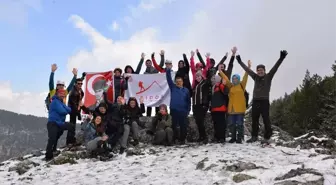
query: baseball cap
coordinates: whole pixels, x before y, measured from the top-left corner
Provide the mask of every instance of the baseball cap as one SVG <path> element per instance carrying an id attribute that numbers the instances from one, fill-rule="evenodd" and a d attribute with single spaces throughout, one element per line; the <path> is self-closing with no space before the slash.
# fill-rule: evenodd
<path id="1" fill-rule="evenodd" d="M 170 60 L 165 60 L 165 64 L 172 64 L 172 61 Z"/>
<path id="2" fill-rule="evenodd" d="M 61 85 L 65 86 L 65 82 L 63 81 L 58 80 L 56 84 L 57 85 Z"/>

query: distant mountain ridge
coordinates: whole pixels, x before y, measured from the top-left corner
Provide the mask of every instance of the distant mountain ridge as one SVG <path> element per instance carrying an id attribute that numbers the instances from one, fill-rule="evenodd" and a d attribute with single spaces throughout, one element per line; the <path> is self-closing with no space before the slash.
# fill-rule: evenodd
<path id="1" fill-rule="evenodd" d="M 0 161 L 3 161 L 13 157 L 21 156 L 30 153 L 35 150 L 40 149 L 44 149 L 46 145 L 47 139 L 47 131 L 46 126 L 47 122 L 47 118 L 30 115 L 25 115 L 12 112 L 4 110 L 0 110 Z M 66 133 L 65 131 L 60 141 L 58 146 L 63 146 Z"/>

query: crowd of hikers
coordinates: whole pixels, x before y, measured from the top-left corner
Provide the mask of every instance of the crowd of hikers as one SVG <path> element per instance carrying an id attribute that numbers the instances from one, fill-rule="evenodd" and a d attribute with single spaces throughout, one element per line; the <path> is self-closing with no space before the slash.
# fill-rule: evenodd
<path id="1" fill-rule="evenodd" d="M 288 53 L 284 50 L 280 51 L 280 58 L 267 74 L 265 66 L 261 64 L 256 66 L 256 72 L 251 69 L 251 61 L 248 60 L 247 65 L 243 62 L 240 55 L 236 55 L 238 49 L 233 46 L 228 68 L 224 63 L 228 57 L 227 52 L 217 65 L 214 59 L 210 57 L 210 53 L 205 53 L 205 62 L 199 51 L 191 52 L 190 61 L 184 53 L 183 59 L 178 62 L 178 69 L 175 74 L 176 78 L 172 79 L 172 61 L 165 59 L 165 52 L 161 49 L 160 56 L 160 63 L 158 64 L 155 57 L 155 53 L 152 53 L 151 58 L 145 61 L 145 54 L 141 54 L 141 59 L 135 71 L 129 64 L 125 67 L 123 75 L 121 68 L 114 69 L 114 76 L 115 102 L 110 102 L 104 92 L 104 101 L 98 103 L 93 107 L 85 107 L 83 101 L 84 93 L 82 89 L 83 81 L 86 75 L 84 72 L 81 78 L 77 78 L 77 68 L 72 71 L 74 76 L 66 90 L 65 83 L 58 80 L 54 88 L 54 74 L 57 69 L 57 64 L 52 64 L 49 85 L 50 92 L 46 100 L 49 112 L 47 128 L 48 132 L 48 141 L 46 151 L 46 160 L 51 160 L 57 152 L 57 141 L 63 133 L 67 129 L 66 145 L 71 146 L 77 145 L 75 133 L 77 119 L 81 120 L 81 110 L 92 116 L 82 124 L 86 149 L 92 153 L 109 153 L 119 142 L 120 146 L 120 154 L 124 153 L 127 147 L 130 133 L 133 139 L 131 144 L 135 146 L 139 144 L 139 132 L 140 118 L 146 111 L 146 116 L 151 116 L 152 107 L 145 107 L 143 98 L 137 99 L 131 96 L 126 103 L 123 96 L 127 86 L 127 81 L 131 74 L 139 74 L 144 62 L 146 67 L 145 74 L 165 73 L 168 85 L 171 93 L 170 112 L 165 104 L 155 107 L 155 116 L 152 120 L 152 128 L 147 129 L 147 133 L 153 135 L 153 144 L 170 146 L 176 144 L 185 144 L 188 124 L 188 116 L 191 110 L 198 128 L 199 134 L 198 142 L 206 144 L 210 141 L 206 133 L 204 124 L 206 113 L 210 111 L 214 127 L 214 138 L 211 142 L 226 143 L 226 128 L 229 126 L 231 138 L 228 143 L 241 143 L 244 139 L 244 116 L 248 106 L 249 94 L 245 91 L 249 75 L 254 81 L 254 87 L 252 101 L 252 137 L 245 142 L 251 143 L 258 141 L 259 119 L 261 114 L 265 126 L 264 139 L 261 143 L 268 143 L 272 133 L 269 115 L 269 96 L 273 77 Z M 232 74 L 233 66 L 235 59 L 245 71 L 242 78 L 239 74 Z M 64 122 L 68 113 L 70 117 L 70 122 Z M 195 64 L 195 53 L 199 61 Z M 191 69 L 192 79 L 188 78 Z M 66 100 L 69 94 L 68 103 Z"/>

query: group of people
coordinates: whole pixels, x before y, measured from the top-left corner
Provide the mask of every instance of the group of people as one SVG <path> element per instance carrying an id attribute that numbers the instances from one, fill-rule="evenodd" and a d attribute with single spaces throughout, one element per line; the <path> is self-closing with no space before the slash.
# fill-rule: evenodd
<path id="1" fill-rule="evenodd" d="M 155 108 L 155 116 L 152 120 L 152 128 L 148 129 L 146 133 L 154 135 L 153 144 L 162 145 L 185 144 L 188 124 L 188 115 L 192 109 L 199 133 L 198 143 L 209 143 L 205 129 L 204 122 L 206 114 L 210 110 L 214 128 L 214 142 L 225 143 L 227 125 L 230 125 L 231 138 L 229 143 L 242 143 L 244 136 L 244 117 L 250 95 L 245 91 L 249 75 L 254 81 L 254 86 L 252 104 L 252 137 L 245 142 L 256 142 L 258 138 L 260 114 L 265 126 L 264 141 L 266 144 L 272 135 L 271 125 L 269 115 L 269 97 L 272 79 L 281 64 L 288 54 L 285 50 L 280 51 L 280 58 L 267 74 L 265 66 L 261 64 L 256 66 L 256 73 L 251 68 L 251 61 L 245 64 L 237 53 L 237 48 L 233 46 L 231 56 L 227 69 L 224 63 L 228 57 L 227 52 L 217 65 L 214 59 L 210 57 L 210 53 L 206 53 L 206 58 L 205 62 L 199 51 L 191 52 L 190 63 L 185 53 L 182 60 L 178 61 L 178 69 L 175 73 L 175 79 L 172 78 L 172 61 L 165 59 L 165 52 L 161 49 L 160 56 L 160 65 L 156 61 L 154 52 L 145 62 L 145 54 L 141 54 L 141 59 L 135 71 L 129 64 L 124 68 L 124 76 L 120 68 L 114 69 L 114 93 L 116 98 L 114 102 L 109 101 L 104 91 L 104 100 L 93 107 L 84 107 L 82 100 L 84 94 L 82 87 L 85 72 L 81 78 L 77 78 L 77 69 L 73 69 L 74 76 L 66 90 L 64 82 L 58 81 L 54 89 L 53 78 L 57 66 L 53 63 L 49 84 L 50 92 L 46 100 L 48 106 L 49 114 L 47 127 L 48 131 L 48 142 L 46 152 L 46 160 L 52 159 L 57 149 L 57 142 L 64 130 L 68 130 L 66 144 L 71 146 L 77 144 L 75 135 L 76 121 L 81 119 L 81 111 L 91 115 L 89 121 L 82 125 L 87 150 L 94 153 L 109 152 L 120 142 L 120 153 L 124 152 L 127 147 L 129 136 L 132 132 L 133 145 L 139 144 L 138 134 L 141 116 L 146 112 L 147 116 L 151 116 L 152 107 L 148 107 L 145 111 L 144 98 L 130 97 L 126 103 L 123 96 L 127 87 L 127 83 L 132 74 L 139 74 L 144 61 L 146 66 L 145 74 L 165 73 L 168 85 L 171 92 L 170 112 L 168 112 L 167 105 L 163 104 Z M 231 75 L 235 59 L 245 71 L 243 78 L 238 74 Z M 65 118 L 68 113 L 70 117 L 70 122 L 66 123 Z M 195 64 L 195 53 L 200 61 Z M 188 78 L 191 69 L 192 79 Z M 68 101 L 66 106 L 66 98 L 69 93 Z"/>

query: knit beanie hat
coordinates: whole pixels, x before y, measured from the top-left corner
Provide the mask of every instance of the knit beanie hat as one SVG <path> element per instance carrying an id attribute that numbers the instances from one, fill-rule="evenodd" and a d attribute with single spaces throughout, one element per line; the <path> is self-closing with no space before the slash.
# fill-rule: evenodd
<path id="1" fill-rule="evenodd" d="M 265 70 L 266 70 L 265 67 L 266 66 L 262 64 L 258 64 L 260 65 L 257 65 L 256 70 L 259 70 L 257 69 L 261 68 Z"/>

